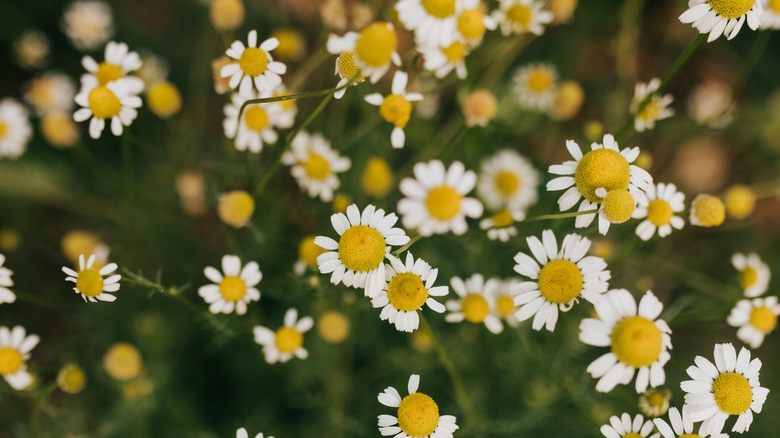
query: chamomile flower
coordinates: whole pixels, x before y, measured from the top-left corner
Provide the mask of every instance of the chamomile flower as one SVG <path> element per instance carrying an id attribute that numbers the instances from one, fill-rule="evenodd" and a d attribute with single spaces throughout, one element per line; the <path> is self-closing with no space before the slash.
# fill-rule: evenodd
<path id="1" fill-rule="evenodd" d="M 341 99 L 346 91 L 346 86 L 352 81 L 352 86 L 355 86 L 365 81 L 366 77 L 364 74 L 357 74 L 362 70 L 359 66 L 355 64 L 355 55 L 353 51 L 345 51 L 340 53 L 335 62 L 335 72 L 340 78 L 336 88 L 339 88 L 334 94 L 334 99 Z"/>
<path id="2" fill-rule="evenodd" d="M 289 99 L 270 103 L 270 106 L 277 106 L 278 108 L 276 119 L 276 125 L 283 129 L 291 128 L 294 124 L 297 113 L 297 107 L 295 99 Z M 291 94 L 283 83 L 273 92 L 272 96 L 275 97 L 287 96 Z"/>
<path id="3" fill-rule="evenodd" d="M 279 362 L 283 363 L 288 361 L 294 356 L 300 359 L 306 359 L 308 356 L 308 352 L 303 346 L 304 334 L 313 327 L 313 319 L 308 316 L 298 319 L 298 311 L 294 308 L 289 308 L 284 316 L 284 325 L 275 331 L 262 326 L 255 326 L 253 329 L 254 339 L 256 343 L 263 346 L 263 351 L 266 362 L 272 364 Z"/>
<path id="4" fill-rule="evenodd" d="M 538 196 L 539 174 L 530 161 L 511 149 L 504 149 L 493 155 L 481 161 L 480 166 L 480 172 L 476 191 L 489 209 L 496 210 L 505 208 L 512 211 L 524 211 L 532 205 L 537 202 Z"/>
<path id="5" fill-rule="evenodd" d="M 340 237 L 338 241 L 326 236 L 317 236 L 314 244 L 328 251 L 317 257 L 320 273 L 331 274 L 330 282 L 334 284 L 342 283 L 349 287 L 364 288 L 365 295 L 373 299 L 380 293 L 386 283 L 386 274 L 384 261 L 390 251 L 390 246 L 402 246 L 409 242 L 409 238 L 401 228 L 394 228 L 398 218 L 394 213 L 386 214 L 383 209 L 377 209 L 372 205 L 368 205 L 361 213 L 356 204 L 347 206 L 346 214 L 336 213 L 331 216 L 331 223 Z"/>
<path id="6" fill-rule="evenodd" d="M 95 77 L 90 77 L 83 82 L 81 92 L 75 96 L 75 102 L 82 107 L 75 112 L 73 117 L 76 122 L 82 122 L 91 118 L 89 126 L 90 138 L 97 139 L 101 136 L 106 124 L 106 120 L 110 120 L 110 128 L 112 133 L 117 136 L 122 135 L 124 126 L 130 126 L 137 116 L 137 108 L 141 107 L 142 101 L 134 91 L 133 86 L 124 78 L 113 81 L 105 85 L 100 85 Z"/>
<path id="7" fill-rule="evenodd" d="M 82 90 L 86 88 L 92 87 L 95 82 L 100 86 L 105 86 L 120 79 L 125 79 L 126 85 L 133 94 L 141 93 L 144 89 L 144 82 L 138 77 L 128 75 L 133 72 L 141 68 L 142 64 L 140 56 L 136 52 L 130 51 L 127 44 L 120 42 L 111 41 L 106 45 L 104 54 L 105 58 L 104 62 L 98 63 L 95 59 L 88 55 L 84 56 L 81 61 L 82 65 L 88 73 L 83 74 L 81 78 Z"/>
<path id="8" fill-rule="evenodd" d="M 696 437 L 703 438 L 710 436 L 713 438 L 728 438 L 727 434 L 716 434 L 712 435 L 700 429 L 697 434 L 694 431 L 694 423 L 690 416 L 690 410 L 687 405 L 683 405 L 682 413 L 676 407 L 669 410 L 669 423 L 659 417 L 653 420 L 658 430 L 663 438 L 677 438 L 681 437 L 688 438 L 692 438 Z"/>
<path id="9" fill-rule="evenodd" d="M 637 393 L 643 393 L 648 387 L 656 387 L 664 384 L 666 375 L 663 368 L 671 356 L 667 350 L 672 348 L 670 335 L 672 331 L 664 320 L 657 319 L 663 309 L 662 303 L 649 291 L 640 300 L 638 307 L 632 294 L 624 289 L 615 289 L 607 292 L 594 306 L 598 319 L 588 318 L 581 321 L 579 339 L 585 344 L 602 347 L 610 347 L 611 351 L 598 358 L 587 367 L 587 372 L 599 380 L 596 385 L 596 390 L 600 392 L 610 392 L 617 384 L 629 384 L 637 371 L 635 386 Z"/>
<path id="10" fill-rule="evenodd" d="M 732 310 L 727 320 L 728 324 L 734 327 L 738 327 L 737 336 L 738 338 L 753 348 L 759 348 L 762 344 L 766 335 L 773 331 L 777 324 L 778 315 L 780 315 L 780 304 L 778 304 L 778 298 L 774 296 L 770 296 L 765 298 L 757 298 L 750 300 L 740 300 Z"/>
<path id="11" fill-rule="evenodd" d="M 15 285 L 12 278 L 13 271 L 4 266 L 3 266 L 6 260 L 6 256 L 0 252 L 0 304 L 7 303 L 13 303 L 16 299 L 15 295 L 9 288 Z"/>
<path id="12" fill-rule="evenodd" d="M 495 30 L 497 26 L 496 20 L 491 16 L 485 14 L 480 0 L 460 0 L 456 5 L 456 13 L 457 17 L 456 26 L 458 32 L 466 41 L 467 45 L 471 48 L 478 46 L 481 42 L 487 30 Z"/>
<path id="13" fill-rule="evenodd" d="M 483 323 L 491 333 L 497 334 L 502 332 L 503 326 L 498 318 L 492 311 L 495 305 L 494 300 L 494 294 L 499 282 L 495 279 L 485 280 L 482 274 L 475 274 L 465 280 L 458 277 L 453 277 L 450 282 L 452 287 L 459 299 L 446 301 L 446 306 L 449 313 L 444 317 L 447 322 L 455 323 L 465 321 L 475 324 Z"/>
<path id="14" fill-rule="evenodd" d="M 439 78 L 443 78 L 448 75 L 451 71 L 455 70 L 458 78 L 464 80 L 467 76 L 467 71 L 465 62 L 465 58 L 469 52 L 469 48 L 464 41 L 457 39 L 446 45 L 419 46 L 418 50 L 423 56 L 424 59 L 423 68 L 428 71 L 433 72 L 435 77 Z"/>
<path id="15" fill-rule="evenodd" d="M 27 370 L 27 366 L 26 362 L 30 356 L 30 352 L 38 343 L 40 339 L 37 335 L 27 335 L 25 329 L 20 326 L 15 326 L 10 330 L 4 326 L 0 328 L 0 373 L 9 385 L 17 390 L 22 390 L 30 386 L 33 382 L 33 378 Z"/>
<path id="16" fill-rule="evenodd" d="M 93 266 L 96 260 L 96 256 L 94 254 L 85 259 L 85 254 L 79 256 L 79 272 L 64 266 L 61 270 L 67 275 L 66 280 L 75 283 L 74 292 L 81 295 L 85 302 L 89 301 L 92 302 L 101 301 L 112 302 L 116 300 L 116 296 L 112 294 L 119 290 L 121 275 L 117 274 L 111 275 L 104 279 L 104 277 L 115 272 L 118 267 L 116 263 L 111 263 L 107 264 L 98 270 Z"/>
<path id="17" fill-rule="evenodd" d="M 286 65 L 273 59 L 270 52 L 280 45 L 276 38 L 265 39 L 258 47 L 257 42 L 258 35 L 256 29 L 249 32 L 246 46 L 239 40 L 234 41 L 225 53 L 234 61 L 222 67 L 219 74 L 224 78 L 230 77 L 229 88 L 238 90 L 241 95 L 248 95 L 255 87 L 260 93 L 271 94 L 282 82 L 280 75 L 286 74 L 287 69 Z"/>
<path id="18" fill-rule="evenodd" d="M 753 253 L 746 254 L 740 253 L 735 253 L 731 259 L 732 264 L 739 272 L 739 282 L 744 291 L 744 295 L 749 298 L 757 297 L 763 294 L 767 291 L 771 275 L 768 265 L 761 260 L 757 254 Z"/>
<path id="19" fill-rule="evenodd" d="M 503 242 L 507 242 L 511 238 L 517 235 L 517 229 L 513 224 L 525 218 L 525 213 L 518 210 L 512 210 L 504 209 L 499 211 L 491 216 L 481 220 L 479 224 L 480 228 L 487 231 L 488 238 L 492 240 L 497 240 Z"/>
<path id="20" fill-rule="evenodd" d="M 114 32 L 111 6 L 105 2 L 88 0 L 90 1 L 77 1 L 70 4 L 64 13 L 63 18 L 63 25 L 64 31 L 74 46 L 79 50 L 86 51 L 95 49 L 109 39 Z"/>
<path id="21" fill-rule="evenodd" d="M 623 413 L 620 417 L 616 416 L 610 417 L 610 424 L 601 426 L 600 431 L 607 438 L 619 438 L 623 437 L 628 438 L 658 438 L 661 436 L 658 433 L 652 434 L 654 428 L 651 420 L 645 421 L 643 415 L 637 414 L 632 421 L 629 413 Z"/>
<path id="22" fill-rule="evenodd" d="M 477 218 L 482 215 L 483 206 L 477 199 L 465 196 L 475 187 L 477 177 L 474 172 L 466 169 L 462 162 L 456 161 L 447 170 L 440 160 L 433 160 L 426 163 L 422 162 L 416 163 L 412 169 L 416 179 L 404 178 L 400 184 L 400 191 L 405 197 L 399 201 L 398 210 L 403 216 L 403 225 L 409 229 L 415 229 L 423 236 L 429 236 L 433 234 L 443 234 L 451 231 L 456 235 L 463 235 L 468 228 L 465 217 Z"/>
<path id="23" fill-rule="evenodd" d="M 447 46 L 451 44 L 456 35 L 457 20 L 456 11 L 458 4 L 463 0 L 400 0 L 394 5 L 399 20 L 407 30 L 414 32 L 416 41 L 422 46 Z"/>
<path id="24" fill-rule="evenodd" d="M 545 3 L 535 0 L 501 0 L 499 9 L 493 12 L 492 17 L 499 25 L 503 35 L 530 33 L 538 36 L 544 33 L 544 26 L 552 22 L 553 16 L 551 12 L 543 9 Z"/>
<path id="25" fill-rule="evenodd" d="M 578 211 L 585 211 L 598 208 L 605 195 L 614 190 L 627 190 L 636 198 L 638 192 L 646 189 L 652 182 L 652 177 L 647 171 L 633 164 L 640 152 L 638 147 L 620 150 L 617 143 L 611 133 L 603 136 L 603 143 L 592 143 L 590 152 L 583 154 L 578 144 L 572 140 L 567 141 L 566 146 L 574 160 L 550 166 L 548 171 L 555 175 L 561 175 L 548 182 L 546 186 L 548 191 L 566 190 L 558 200 L 558 204 L 561 211 L 569 210 L 582 198 Z M 574 227 L 581 228 L 587 227 L 596 216 L 596 213 L 577 216 Z"/>
<path id="26" fill-rule="evenodd" d="M 382 308 L 380 319 L 385 320 L 394 325 L 398 331 L 413 332 L 419 327 L 419 317 L 418 312 L 426 305 L 432 310 L 439 313 L 444 312 L 445 307 L 433 298 L 447 295 L 449 291 L 447 286 L 433 286 L 439 272 L 421 259 L 414 259 L 411 253 L 407 253 L 405 263 L 391 255 L 387 257 L 390 263 L 385 266 L 386 285 L 383 289 L 371 302 L 374 308 Z"/>
<path id="27" fill-rule="evenodd" d="M 694 422 L 703 422 L 700 429 L 703 434 L 715 435 L 720 434 L 729 416 L 738 414 L 738 418 L 731 431 L 741 433 L 748 431 L 753 419 L 753 413 L 760 413 L 769 391 L 768 389 L 760 386 L 759 373 L 762 363 L 758 358 L 750 359 L 751 355 L 749 350 L 741 348 L 738 356 L 732 343 L 714 344 L 714 364 L 702 356 L 696 356 L 694 364 L 685 371 L 693 380 L 684 381 L 679 385 L 685 393 L 685 402 L 689 409 L 690 419 Z"/>
<path id="28" fill-rule="evenodd" d="M 639 396 L 639 401 L 638 403 L 640 411 L 645 415 L 651 417 L 659 417 L 665 414 L 669 411 L 669 404 L 672 392 L 664 388 L 659 388 L 657 389 L 650 389 Z"/>
<path id="29" fill-rule="evenodd" d="M 214 314 L 224 313 L 228 314 L 234 311 L 239 315 L 244 315 L 250 302 L 259 300 L 261 295 L 256 287 L 262 278 L 262 274 L 257 263 L 253 261 L 248 263 L 242 267 L 240 257 L 233 255 L 225 255 L 222 259 L 222 272 L 213 267 L 209 266 L 204 269 L 204 275 L 215 284 L 204 285 L 199 288 L 198 293 L 209 305 L 209 311 Z"/>
<path id="30" fill-rule="evenodd" d="M 386 121 L 396 126 L 391 133 L 391 143 L 394 148 L 403 148 L 405 141 L 405 136 L 404 129 L 410 118 L 412 107 L 412 102 L 420 101 L 424 97 L 419 93 L 407 93 L 406 88 L 408 76 L 405 72 L 397 71 L 393 78 L 391 90 L 391 94 L 384 96 L 378 93 L 373 93 L 365 96 L 365 101 L 373 105 L 379 106 L 380 116 Z"/>
<path id="31" fill-rule="evenodd" d="M 341 186 L 337 174 L 349 170 L 351 163 L 350 159 L 339 155 L 330 145 L 329 141 L 320 134 L 311 134 L 301 131 L 292 142 L 291 149 L 282 155 L 282 163 L 291 167 L 290 171 L 301 189 L 305 191 L 311 198 L 318 197 L 324 202 L 330 202 L 333 198 L 333 193 Z"/>
<path id="32" fill-rule="evenodd" d="M 265 144 L 274 144 L 278 139 L 278 135 L 274 128 L 277 126 L 281 108 L 279 105 L 273 105 L 269 103 L 252 104 L 247 106 L 241 115 L 241 121 L 238 120 L 240 108 L 245 101 L 261 97 L 269 97 L 269 95 L 258 95 L 251 89 L 245 93 L 232 93 L 230 102 L 224 106 L 223 111 L 225 118 L 223 122 L 224 135 L 229 138 L 235 138 L 235 146 L 237 150 L 255 153 L 260 153 Z"/>
<path id="33" fill-rule="evenodd" d="M 494 305 L 491 310 L 493 314 L 501 320 L 502 319 L 511 327 L 517 327 L 521 321 L 516 318 L 518 307 L 515 303 L 515 297 L 517 296 L 516 287 L 520 282 L 520 279 L 513 278 L 505 280 L 496 279 L 497 284 L 493 292 L 493 299 Z"/>
<path id="34" fill-rule="evenodd" d="M 672 94 L 666 94 L 661 96 L 657 94 L 658 89 L 661 83 L 659 78 L 653 78 L 647 83 L 637 83 L 635 87 L 635 93 L 630 108 L 631 113 L 635 114 L 634 125 L 636 131 L 640 132 L 654 128 L 656 122 L 670 117 L 674 114 L 674 110 L 669 107 L 673 101 Z M 651 96 L 641 111 L 639 111 L 640 105 L 650 96 Z"/>
<path id="35" fill-rule="evenodd" d="M 520 252 L 515 255 L 515 272 L 530 279 L 515 286 L 512 291 L 517 294 L 515 304 L 521 306 L 515 315 L 521 322 L 534 316 L 532 328 L 538 331 L 544 326 L 549 331 L 553 331 L 557 322 L 559 310 L 563 312 L 569 311 L 579 296 L 592 303 L 598 302 L 607 290 L 611 272 L 604 269 L 608 266 L 602 258 L 586 255 L 592 242 L 587 238 L 573 233 L 565 236 L 559 250 L 555 235 L 550 229 L 542 232 L 542 241 L 535 236 L 527 237 L 527 243 L 534 258 Z"/>
<path id="36" fill-rule="evenodd" d="M 521 67 L 516 70 L 513 76 L 514 91 L 518 98 L 518 101 L 521 107 L 542 112 L 548 112 L 552 110 L 558 84 L 558 74 L 556 70 L 552 65 L 544 63 L 538 63 Z"/>
<path id="37" fill-rule="evenodd" d="M 655 185 L 650 183 L 646 188 L 645 195 L 647 199 L 646 205 L 638 208 L 634 211 L 633 218 L 644 219 L 636 228 L 636 234 L 643 240 L 648 241 L 658 231 L 659 237 L 666 237 L 675 229 L 679 230 L 683 228 L 685 223 L 683 218 L 675 214 L 683 212 L 685 208 L 685 195 L 672 183 L 659 183 Z"/>
<path id="38" fill-rule="evenodd" d="M 31 80 L 24 94 L 24 99 L 35 108 L 37 114 L 42 115 L 53 113 L 69 112 L 72 109 L 76 93 L 76 89 L 74 84 L 70 77 L 62 73 L 54 72 L 48 72 Z"/>
<path id="39" fill-rule="evenodd" d="M 249 436 L 248 432 L 244 427 L 237 429 L 236 434 L 236 438 L 249 438 Z M 264 438 L 264 434 L 262 433 L 257 433 L 254 438 Z M 273 436 L 269 436 L 265 438 L 274 438 Z"/>
<path id="40" fill-rule="evenodd" d="M 393 387 L 388 387 L 378 395 L 378 400 L 382 405 L 393 408 L 397 408 L 396 416 L 385 414 L 378 415 L 378 423 L 379 431 L 382 436 L 393 436 L 397 438 L 450 438 L 459 427 L 456 423 L 456 417 L 449 415 L 440 415 L 438 405 L 430 396 L 418 392 L 420 376 L 416 374 L 412 374 L 409 379 L 407 388 L 410 395 L 402 398 L 397 390 Z"/>
<path id="41" fill-rule="evenodd" d="M 308 235 L 302 238 L 298 246 L 298 258 L 293 266 L 293 272 L 299 276 L 303 276 L 307 269 L 317 270 L 317 257 L 327 251 L 316 245 L 314 241 L 316 236 L 312 235 Z"/>
<path id="42" fill-rule="evenodd" d="M 780 1 L 774 0 L 761 0 L 764 12 L 760 17 L 760 29 L 780 29 Z"/>
<path id="43" fill-rule="evenodd" d="M 20 157 L 25 152 L 32 133 L 28 118 L 29 115 L 27 109 L 15 100 L 10 98 L 5 98 L 0 101 L 0 158 L 6 158 L 15 159 Z"/>
<path id="44" fill-rule="evenodd" d="M 398 66 L 402 63 L 400 57 L 396 51 L 397 47 L 397 35 L 393 24 L 386 22 L 374 22 L 358 32 L 348 32 L 343 36 L 329 35 L 327 43 L 327 52 L 342 55 L 348 52 L 352 55 L 344 59 L 344 70 L 337 60 L 336 70 L 342 78 L 340 84 L 346 84 L 358 71 L 354 67 L 359 68 L 360 74 L 359 80 L 364 77 L 368 77 L 371 83 L 375 83 L 389 70 L 391 63 Z"/>
<path id="45" fill-rule="evenodd" d="M 760 19 L 763 13 L 762 5 L 760 0 L 689 0 L 689 7 L 679 18 L 680 22 L 690 24 L 702 34 L 709 33 L 707 41 L 712 42 L 723 34 L 729 41 L 735 37 L 746 21 L 752 30 L 757 30 L 760 25 Z"/>
<path id="46" fill-rule="evenodd" d="M 611 224 L 618 224 L 623 223 L 630 219 L 637 209 L 647 206 L 647 199 L 644 193 L 630 186 L 628 190 L 621 189 L 608 191 L 603 188 L 598 188 L 595 192 L 596 196 L 600 197 L 602 201 L 599 207 L 598 224 L 599 234 L 606 235 Z"/>

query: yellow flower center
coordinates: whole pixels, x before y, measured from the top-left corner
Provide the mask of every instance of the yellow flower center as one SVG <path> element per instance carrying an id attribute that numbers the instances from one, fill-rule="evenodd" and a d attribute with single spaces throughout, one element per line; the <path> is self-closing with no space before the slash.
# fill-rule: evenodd
<path id="1" fill-rule="evenodd" d="M 370 196 L 377 197 L 384 197 L 392 189 L 393 181 L 393 174 L 391 169 L 386 160 L 380 157 L 372 157 L 367 163 L 364 169 L 361 180 L 363 191 Z"/>
<path id="2" fill-rule="evenodd" d="M 430 215 L 436 219 L 444 221 L 454 218 L 460 211 L 460 207 L 462 196 L 453 188 L 447 185 L 443 185 L 431 189 L 428 193 L 425 203 Z"/>
<path id="3" fill-rule="evenodd" d="M 387 23 L 383 22 L 378 22 L 370 25 L 360 32 L 358 39 L 355 45 L 355 52 L 361 61 L 370 67 L 381 67 L 388 64 L 391 60 L 392 54 L 396 50 L 397 44 L 397 36 L 393 27 Z"/>
<path id="4" fill-rule="evenodd" d="M 234 227 L 239 228 L 244 227 L 250 219 L 254 211 L 255 205 L 254 200 L 250 194 L 244 191 L 238 190 L 221 195 L 218 201 L 218 215 L 223 222 Z"/>
<path id="5" fill-rule="evenodd" d="M 752 389 L 750 383 L 743 375 L 732 372 L 721 373 L 713 382 L 712 390 L 716 403 L 720 410 L 730 415 L 737 415 L 746 411 L 750 406 L 752 402 Z"/>
<path id="6" fill-rule="evenodd" d="M 712 227 L 721 225 L 725 219 L 725 207 L 720 199 L 712 195 L 700 194 L 693 200 L 691 207 L 693 216 L 699 221 L 698 225 L 704 227 Z"/>
<path id="7" fill-rule="evenodd" d="M 308 177 L 313 180 L 324 180 L 330 173 L 330 165 L 327 159 L 321 155 L 313 152 L 309 152 L 309 158 L 302 164 Z"/>
<path id="8" fill-rule="evenodd" d="M 134 346 L 126 343 L 116 343 L 107 352 L 103 360 L 104 367 L 109 375 L 116 380 L 125 381 L 132 379 L 138 376 L 142 369 L 142 361 L 140 353 Z"/>
<path id="9" fill-rule="evenodd" d="M 752 267 L 748 266 L 745 269 L 741 271 L 739 275 L 739 279 L 740 285 L 744 288 L 750 287 L 755 284 L 758 279 L 758 271 Z"/>
<path id="10" fill-rule="evenodd" d="M 422 4 L 424 9 L 432 16 L 438 18 L 445 18 L 450 16 L 454 14 L 455 10 L 455 0 L 422 0 Z"/>
<path id="11" fill-rule="evenodd" d="M 497 213 L 491 217 L 492 222 L 495 227 L 506 227 L 511 225 L 515 222 L 511 214 L 508 210 L 502 210 Z"/>
<path id="12" fill-rule="evenodd" d="M 387 292 L 388 298 L 392 306 L 398 310 L 410 312 L 420 309 L 428 298 L 428 291 L 418 274 L 407 272 L 395 274 L 388 285 Z"/>
<path id="13" fill-rule="evenodd" d="M 535 93 L 543 93 L 548 91 L 551 89 L 554 82 L 554 78 L 548 70 L 544 68 L 534 68 L 527 77 L 527 86 L 529 90 Z"/>
<path id="14" fill-rule="evenodd" d="M 302 334 L 293 328 L 289 327 L 282 327 L 276 331 L 275 343 L 280 352 L 285 353 L 292 353 L 302 346 L 303 340 L 303 334 Z"/>
<path id="15" fill-rule="evenodd" d="M 498 314 L 502 317 L 507 317 L 513 314 L 515 310 L 514 300 L 512 296 L 506 294 L 502 294 L 497 298 L 496 303 L 496 307 Z"/>
<path id="16" fill-rule="evenodd" d="M 67 364 L 62 368 L 58 374 L 57 381 L 58 386 L 66 393 L 74 394 L 83 390 L 86 385 L 86 376 L 83 370 L 79 366 L 72 364 Z"/>
<path id="17" fill-rule="evenodd" d="M 521 184 L 521 181 L 519 177 L 515 172 L 505 170 L 498 173 L 495 178 L 495 185 L 499 192 L 506 197 L 513 195 L 517 191 Z"/>
<path id="18" fill-rule="evenodd" d="M 181 109 L 182 103 L 181 95 L 178 89 L 170 82 L 165 81 L 154 85 L 150 88 L 147 94 L 147 99 L 149 106 L 153 113 L 160 117 L 165 118 L 169 117 L 175 114 Z"/>
<path id="19" fill-rule="evenodd" d="M 470 40 L 477 39 L 483 36 L 485 32 L 484 19 L 484 15 L 482 11 L 478 9 L 465 10 L 458 18 L 457 27 L 459 32 L 466 38 Z"/>
<path id="20" fill-rule="evenodd" d="M 377 268 L 384 259 L 386 250 L 386 243 L 382 234 L 375 229 L 364 225 L 358 225 L 347 228 L 340 238 L 338 246 L 338 253 L 340 259 L 346 268 L 358 272 L 367 272 Z"/>
<path id="21" fill-rule="evenodd" d="M 481 323 L 489 313 L 489 305 L 486 299 L 481 294 L 471 293 L 464 297 L 461 304 L 463 313 L 466 320 L 472 323 Z"/>
<path id="22" fill-rule="evenodd" d="M 624 438 L 643 438 L 643 436 L 638 433 L 634 432 L 629 432 L 622 436 Z"/>
<path id="23" fill-rule="evenodd" d="M 673 215 L 671 207 L 667 201 L 659 199 L 649 201 L 647 219 L 653 224 L 658 227 L 669 224 Z"/>
<path id="24" fill-rule="evenodd" d="M 632 316 L 623 319 L 615 325 L 612 332 L 611 339 L 612 351 L 622 363 L 637 368 L 648 366 L 655 362 L 661 354 L 662 348 L 662 334 L 653 321 L 639 316 Z"/>
<path id="25" fill-rule="evenodd" d="M 94 116 L 101 119 L 107 119 L 118 115 L 121 109 L 121 104 L 116 94 L 105 86 L 97 86 L 91 90 L 88 96 L 88 102 Z"/>
<path id="26" fill-rule="evenodd" d="M 0 121 L 0 138 L 2 138 L 6 133 L 8 129 L 6 124 L 4 122 Z"/>
<path id="27" fill-rule="evenodd" d="M 777 315 L 769 308 L 765 306 L 755 308 L 751 313 L 750 318 L 750 324 L 758 330 L 767 333 L 773 330 L 777 324 Z"/>
<path id="28" fill-rule="evenodd" d="M 266 71 L 268 62 L 268 56 L 264 50 L 254 47 L 249 47 L 244 50 L 239 60 L 239 65 L 244 74 L 251 77 L 257 76 L 262 74 Z"/>
<path id="29" fill-rule="evenodd" d="M 23 363 L 23 356 L 16 349 L 8 347 L 0 348 L 0 375 L 10 375 L 16 373 L 21 367 Z"/>
<path id="30" fill-rule="evenodd" d="M 539 290 L 547 301 L 557 304 L 565 304 L 570 302 L 581 293 L 583 284 L 583 278 L 582 273 L 578 267 L 572 262 L 568 260 L 559 259 L 549 261 L 541 270 L 539 274 L 538 281 Z"/>
<path id="31" fill-rule="evenodd" d="M 96 77 L 100 86 L 104 86 L 109 83 L 124 77 L 124 75 L 120 67 L 116 65 L 104 62 L 99 64 L 98 68 L 95 74 Z"/>
<path id="32" fill-rule="evenodd" d="M 599 188 L 603 188 L 608 191 L 619 190 L 627 190 L 630 180 L 630 169 L 628 161 L 618 152 L 608 149 L 596 149 L 585 154 L 578 162 L 575 173 L 575 183 L 580 193 L 589 201 L 593 203 L 598 203 L 602 201 L 594 192 Z"/>
<path id="33" fill-rule="evenodd" d="M 321 248 L 314 243 L 315 235 L 310 235 L 302 239 L 299 245 L 298 251 L 300 259 L 302 259 L 310 268 L 317 268 L 317 262 L 316 260 L 318 256 L 325 252 L 325 250 Z"/>
<path id="34" fill-rule="evenodd" d="M 360 68 L 355 64 L 354 59 L 354 53 L 350 51 L 341 53 L 337 60 L 337 64 L 338 72 L 341 77 L 345 79 L 352 79 L 359 72 Z M 365 80 L 365 76 L 360 74 L 354 83 L 360 83 Z"/>
<path id="35" fill-rule="evenodd" d="M 532 19 L 532 13 L 531 9 L 527 6 L 520 4 L 514 4 L 506 11 L 506 15 L 507 19 L 513 22 L 522 28 L 526 28 L 530 26 Z"/>
<path id="36" fill-rule="evenodd" d="M 618 224 L 627 221 L 633 213 L 635 208 L 635 201 L 632 195 L 626 190 L 612 190 L 605 196 L 602 202 L 604 215 L 611 223 Z"/>
<path id="37" fill-rule="evenodd" d="M 399 425 L 403 432 L 412 437 L 420 437 L 427 436 L 434 432 L 439 422 L 439 412 L 438 407 L 434 400 L 428 395 L 420 393 L 413 393 L 403 398 L 398 408 L 397 416 Z"/>
<path id="38" fill-rule="evenodd" d="M 662 110 L 661 101 L 657 96 L 653 96 L 646 106 L 642 110 L 637 116 L 638 119 L 648 121 L 652 121 L 657 120 Z"/>
<path id="39" fill-rule="evenodd" d="M 713 11 L 725 18 L 732 19 L 738 18 L 746 14 L 755 4 L 757 0 L 709 0 L 708 2 Z"/>
<path id="40" fill-rule="evenodd" d="M 388 122 L 393 124 L 397 127 L 404 128 L 409 121 L 412 108 L 411 103 L 404 97 L 401 95 L 391 94 L 386 96 L 380 107 L 380 114 L 382 118 Z"/>
<path id="41" fill-rule="evenodd" d="M 646 396 L 645 400 L 647 404 L 651 408 L 655 410 L 663 410 L 665 405 L 667 404 L 667 396 L 663 393 L 659 391 L 650 391 L 648 395 Z M 653 416 L 658 416 L 657 414 Z"/>
<path id="42" fill-rule="evenodd" d="M 351 205 L 352 201 L 350 197 L 344 194 L 339 193 L 335 195 L 333 202 L 333 209 L 338 212 L 345 213 L 349 205 Z"/>
<path id="43" fill-rule="evenodd" d="M 269 119 L 268 114 L 261 106 L 255 105 L 246 109 L 244 113 L 244 119 L 245 123 L 249 129 L 256 132 L 260 132 L 268 126 Z"/>
<path id="44" fill-rule="evenodd" d="M 326 311 L 320 315 L 317 324 L 317 328 L 320 335 L 325 341 L 334 344 L 340 343 L 346 339 L 349 334 L 350 324 L 346 316 L 339 312 L 335 311 Z"/>
<path id="45" fill-rule="evenodd" d="M 227 301 L 237 301 L 243 298 L 246 292 L 246 283 L 238 276 L 225 276 L 219 286 L 220 292 L 223 298 Z"/>
<path id="46" fill-rule="evenodd" d="M 466 45 L 459 41 L 456 41 L 446 47 L 442 47 L 441 50 L 442 52 L 450 63 L 456 63 L 461 62 L 465 58 L 467 51 Z"/>
<path id="47" fill-rule="evenodd" d="M 102 276 L 94 269 L 86 269 L 79 272 L 76 284 L 77 289 L 84 295 L 88 297 L 95 297 L 99 295 L 103 292 L 103 286 L 104 284 Z"/>
<path id="48" fill-rule="evenodd" d="M 680 435 L 679 438 L 701 438 L 701 436 L 697 434 L 691 434 L 685 433 L 687 434 Z"/>
<path id="49" fill-rule="evenodd" d="M 772 11 L 777 14 L 780 14 L 780 0 L 770 0 L 768 4 L 768 8 Z"/>

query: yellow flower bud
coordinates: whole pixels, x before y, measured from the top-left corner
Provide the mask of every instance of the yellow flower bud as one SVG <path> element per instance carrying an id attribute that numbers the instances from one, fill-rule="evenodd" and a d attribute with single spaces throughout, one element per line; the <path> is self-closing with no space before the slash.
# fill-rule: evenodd
<path id="1" fill-rule="evenodd" d="M 254 211 L 255 206 L 254 199 L 245 191 L 238 190 L 223 194 L 219 197 L 218 204 L 218 214 L 221 220 L 226 224 L 236 228 L 241 228 L 245 226 L 250 219 Z"/>

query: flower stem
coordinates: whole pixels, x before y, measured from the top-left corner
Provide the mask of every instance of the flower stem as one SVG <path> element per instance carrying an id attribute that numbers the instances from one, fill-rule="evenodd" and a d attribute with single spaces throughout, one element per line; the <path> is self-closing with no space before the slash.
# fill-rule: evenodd
<path id="1" fill-rule="evenodd" d="M 561 219 L 575 217 L 585 215 L 598 213 L 598 209 L 588 210 L 565 213 L 549 214 L 541 215 L 530 217 L 520 221 L 517 221 L 517 223 L 521 223 L 532 222 L 541 220 L 556 219 Z"/>
<path id="2" fill-rule="evenodd" d="M 407 250 L 415 243 L 423 237 L 419 234 L 415 234 L 417 235 L 412 236 L 409 242 L 398 249 L 392 252 L 393 255 L 398 256 L 402 253 Z"/>
<path id="3" fill-rule="evenodd" d="M 40 415 L 44 404 L 49 397 L 58 387 L 56 381 L 53 381 L 42 390 L 35 403 L 30 415 L 30 430 L 32 438 L 38 438 L 40 436 Z"/>

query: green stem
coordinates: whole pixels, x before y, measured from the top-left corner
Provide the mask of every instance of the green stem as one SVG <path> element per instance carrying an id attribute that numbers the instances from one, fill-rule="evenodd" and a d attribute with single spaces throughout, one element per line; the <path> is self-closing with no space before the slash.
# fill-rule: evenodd
<path id="1" fill-rule="evenodd" d="M 541 220 L 554 219 L 561 219 L 575 217 L 585 215 L 598 213 L 598 209 L 588 210 L 565 213 L 549 214 L 541 215 L 530 217 L 520 221 L 517 221 L 517 223 L 521 223 L 532 222 Z"/>
<path id="2" fill-rule="evenodd" d="M 34 438 L 38 438 L 40 435 L 40 416 L 43 405 L 51 394 L 58 388 L 56 381 L 51 383 L 43 389 L 36 401 L 30 416 L 30 422 L 31 436 Z"/>
<path id="3" fill-rule="evenodd" d="M 409 242 L 398 249 L 392 252 L 393 255 L 398 256 L 402 253 L 407 250 L 415 243 L 422 238 L 422 235 L 418 234 L 417 234 L 412 237 L 411 238 Z"/>

